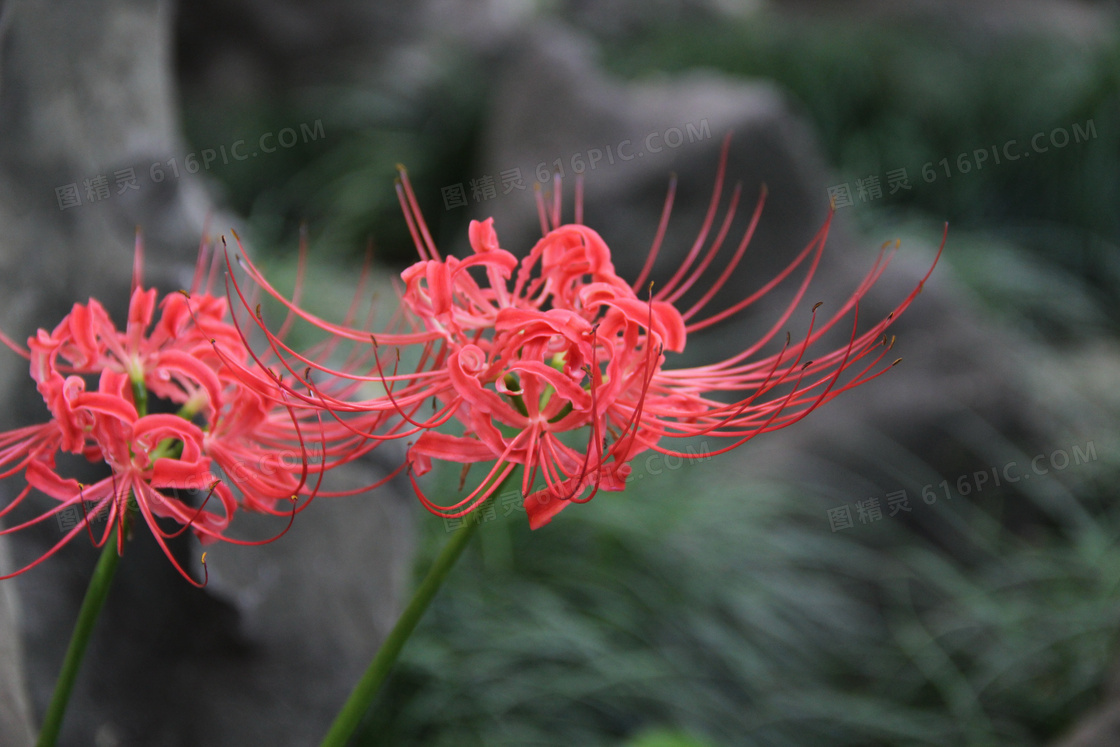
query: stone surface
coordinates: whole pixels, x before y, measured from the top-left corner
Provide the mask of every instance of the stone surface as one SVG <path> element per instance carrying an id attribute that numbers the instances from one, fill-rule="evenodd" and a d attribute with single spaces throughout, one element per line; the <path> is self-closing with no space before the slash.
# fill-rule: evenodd
<path id="1" fill-rule="evenodd" d="M 0 582 L 0 742 L 9 747 L 24 747 L 34 743 L 34 729 L 25 684 L 22 648 L 19 632 L 19 613 L 14 585 Z M 0 536 L 0 575 L 10 572 L 12 568 L 9 556 L 6 538 Z"/>
<path id="2" fill-rule="evenodd" d="M 130 541 L 78 681 L 60 743 L 64 745 L 305 745 L 320 738 L 396 615 L 398 594 L 411 553 L 411 508 L 392 485 L 375 496 L 325 500 L 300 515 L 287 536 L 263 548 L 211 547 L 212 584 L 200 592 L 180 578 L 144 529 Z M 142 226 L 146 249 L 146 283 L 169 291 L 185 286 L 212 205 L 203 186 L 186 172 L 171 72 L 173 3 L 153 0 L 103 0 L 81 3 L 11 0 L 0 10 L 0 217 L 6 229 L 0 239 L 0 328 L 19 340 L 39 326 L 52 326 L 76 303 L 96 294 L 120 321 L 127 306 L 135 230 Z M 79 538 L 42 565 L 0 585 L 0 745 L 23 745 L 45 710 L 97 552 Z M 1 428 L 41 421 L 45 413 L 22 359 L 0 354 Z M 33 561 L 60 538 L 59 528 L 50 521 L 3 538 L 15 569 Z M 385 473 L 383 465 L 371 462 L 351 467 L 336 484 L 365 485 Z M 173 545 L 178 558 L 196 570 L 202 548 L 188 533 Z M 264 538 L 284 528 L 284 520 L 259 527 L 245 522 L 246 536 Z M 64 205 L 56 190 L 74 184 L 80 204 Z M 134 172 L 138 189 L 122 188 L 117 171 Z M 0 482 L 0 506 L 18 488 Z M 163 164 L 164 179 L 153 181 L 151 165 Z M 108 194 L 96 195 L 97 177 L 105 177 Z M 173 157 L 183 170 L 176 179 L 167 163 Z M 401 456 L 385 453 L 379 458 L 395 466 Z"/>

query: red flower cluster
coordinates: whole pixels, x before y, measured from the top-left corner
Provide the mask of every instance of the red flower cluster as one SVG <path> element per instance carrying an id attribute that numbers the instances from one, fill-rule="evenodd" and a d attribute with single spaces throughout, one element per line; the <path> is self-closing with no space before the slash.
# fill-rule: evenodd
<path id="1" fill-rule="evenodd" d="M 135 506 L 179 572 L 165 540 L 190 528 L 204 543 L 223 539 L 238 508 L 294 517 L 319 490 L 323 473 L 390 440 L 408 439 L 410 476 L 423 505 L 438 516 L 460 517 L 478 508 L 519 465 L 530 527 L 539 528 L 569 504 L 625 488 L 633 458 L 648 450 L 686 457 L 664 444 L 671 438 L 709 437 L 725 439 L 723 447 L 694 457 L 726 452 L 758 435 L 791 425 L 825 402 L 886 372 L 887 329 L 919 294 L 924 280 L 885 318 L 860 331 L 858 303 L 887 268 L 892 253 L 882 252 L 850 298 L 824 320 L 816 310 L 800 342 L 780 333 L 803 300 L 823 251 L 831 219 L 781 273 L 753 294 L 716 313 L 704 312 L 743 258 L 761 214 L 764 195 L 729 260 L 703 292 L 696 289 L 727 241 L 741 192 L 736 185 L 720 222 L 727 142 L 704 224 L 681 265 L 657 292 L 646 282 L 664 238 L 676 184 L 671 187 L 647 263 L 633 284 L 618 276 L 603 237 L 583 224 L 579 189 L 574 224 L 561 224 L 560 184 L 549 207 L 537 192 L 543 237 L 521 259 L 501 246 L 492 219 L 469 224 L 470 257 L 440 257 L 403 169 L 397 191 L 421 261 L 402 273 L 401 316 L 376 337 L 352 323 L 354 311 L 339 325 L 322 320 L 299 307 L 270 285 L 241 249 L 243 267 L 258 287 L 287 307 L 289 315 L 278 332 L 271 331 L 225 261 L 237 299 L 252 315 L 271 349 L 266 357 L 253 353 L 225 298 L 211 293 L 217 263 L 201 253 L 191 291 L 168 295 L 157 306 L 157 291 L 140 288 L 142 258 L 138 240 L 128 325 L 120 332 L 97 300 L 77 305 L 53 331 L 39 330 L 24 349 L 0 336 L 5 343 L 25 356 L 51 416 L 49 422 L 0 434 L 0 479 L 22 475 L 27 485 L 0 511 L 0 519 L 14 511 L 36 489 L 57 501 L 50 509 L 0 532 L 15 532 L 77 505 L 110 518 L 97 544 L 105 544 L 116 525 L 120 544 Z M 800 269 L 805 273 L 788 305 L 763 338 L 722 360 L 699 367 L 667 369 L 667 354 L 683 352 L 689 335 L 738 314 Z M 458 501 L 438 505 L 414 481 L 430 470 L 434 459 L 471 465 L 489 464 L 486 476 Z M 65 452 L 108 465 L 110 475 L 90 486 L 64 475 L 58 457 Z M 306 320 L 330 335 L 316 351 L 298 353 L 283 342 L 294 319 Z M 810 358 L 809 349 L 851 315 L 848 343 Z M 92 534 L 88 519 L 19 573 L 43 561 L 84 528 Z M 149 414 L 148 395 L 178 407 L 178 414 Z M 341 341 L 355 346 L 346 363 L 329 365 Z M 206 499 L 195 508 L 180 491 L 206 491 Z M 682 312 L 677 305 L 691 290 L 698 298 Z M 382 361 L 394 349 L 398 361 L 389 372 Z M 415 361 L 403 373 L 399 361 Z"/>
<path id="2" fill-rule="evenodd" d="M 214 272 L 205 273 L 207 252 L 201 251 L 191 292 L 169 294 L 157 305 L 157 291 L 140 287 L 142 254 L 138 238 L 127 326 L 123 332 L 115 327 L 104 307 L 96 300 L 76 305 L 50 333 L 41 328 L 24 349 L 2 335 L 3 342 L 30 360 L 30 370 L 50 414 L 48 422 L 0 434 L 0 479 L 22 474 L 27 485 L 0 511 L 0 519 L 16 510 L 35 488 L 57 502 L 37 516 L 0 531 L 1 535 L 21 530 L 78 505 L 87 516 L 40 558 L 10 576 L 38 565 L 84 529 L 92 534 L 89 515 L 106 515 L 109 522 L 95 544 L 104 545 L 115 525 L 119 552 L 132 511 L 137 509 L 174 566 L 190 580 L 165 543 L 188 527 L 205 543 L 230 539 L 225 533 L 237 508 L 294 516 L 298 494 L 313 495 L 307 486 L 310 471 L 303 431 L 318 421 L 312 413 L 303 424 L 280 387 L 245 386 L 243 377 L 251 358 L 241 333 L 231 320 L 227 298 L 211 294 Z M 62 474 L 58 456 L 68 452 L 108 466 L 111 474 L 90 486 Z M 177 414 L 147 414 L 149 394 L 179 408 Z M 207 494 L 200 507 L 190 505 L 181 491 Z M 278 451 L 301 457 L 290 461 L 273 458 L 268 470 L 259 467 Z M 291 507 L 276 508 L 281 501 L 292 501 Z M 179 525 L 176 531 L 165 529 L 165 523 Z"/>
<path id="3" fill-rule="evenodd" d="M 724 218 L 716 227 L 727 153 L 727 142 L 705 222 L 683 263 L 656 293 L 643 287 L 662 243 L 676 185 L 671 186 L 662 220 L 644 270 L 633 284 L 618 277 L 602 236 L 582 224 L 578 192 L 575 224 L 560 225 L 559 183 L 551 208 L 537 192 L 543 237 L 521 260 L 501 247 L 492 220 L 471 222 L 469 258 L 441 257 L 425 225 L 403 168 L 397 191 L 421 261 L 403 272 L 402 306 L 413 329 L 377 334 L 316 318 L 286 299 L 246 260 L 249 277 L 297 315 L 340 340 L 372 343 L 376 357 L 375 374 L 351 366 L 333 369 L 297 356 L 285 366 L 299 386 L 288 388 L 304 405 L 321 408 L 371 439 L 410 438 L 410 474 L 424 475 L 433 459 L 490 466 L 487 476 L 461 500 L 439 506 L 415 486 L 423 506 L 440 517 L 460 517 L 481 506 L 518 464 L 524 467 L 521 486 L 531 527 L 539 528 L 570 503 L 589 501 L 599 490 L 618 491 L 625 487 L 632 459 L 646 450 L 685 456 L 663 445 L 663 439 L 708 436 L 729 439 L 715 454 L 733 449 L 757 435 L 790 425 L 842 392 L 869 381 L 890 368 L 880 364 L 891 344 L 884 332 L 918 295 L 926 278 L 885 318 L 859 331 L 858 303 L 889 265 L 890 254 L 882 253 L 849 299 L 826 320 L 814 315 L 805 336 L 794 345 L 788 333 L 776 353 L 759 354 L 775 340 L 803 299 L 823 251 L 831 218 L 791 264 L 760 290 L 718 313 L 702 314 L 743 257 L 761 214 L 763 199 L 728 262 L 698 299 L 683 312 L 674 305 L 705 276 L 726 241 L 741 192 L 735 187 Z M 766 336 L 721 361 L 699 367 L 666 369 L 666 353 L 683 351 L 688 335 L 739 313 L 803 266 L 808 266 L 793 299 Z M 809 359 L 809 349 L 850 314 L 849 343 Z M 383 350 L 415 348 L 416 367 L 406 373 L 382 369 Z M 382 385 L 377 397 L 358 401 L 331 393 L 361 383 Z M 276 354 L 293 356 L 260 322 Z M 422 417 L 420 407 L 431 400 L 434 413 Z"/>

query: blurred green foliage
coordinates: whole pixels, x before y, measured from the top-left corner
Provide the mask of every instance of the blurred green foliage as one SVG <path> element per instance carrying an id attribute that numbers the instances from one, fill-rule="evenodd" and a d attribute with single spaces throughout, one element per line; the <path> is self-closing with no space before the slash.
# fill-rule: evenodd
<path id="1" fill-rule="evenodd" d="M 1116 656 L 1120 595 L 1120 513 L 1114 501 L 1120 462 L 1101 434 L 1100 461 L 1052 480 L 1069 518 L 1025 537 L 1008 531 L 977 505 L 919 506 L 956 527 L 960 560 L 895 519 L 829 533 L 825 500 L 738 474 L 730 458 L 687 466 L 573 509 L 531 536 L 520 513 L 488 522 L 425 618 L 366 725 L 362 745 L 627 745 L 631 747 L 705 747 L 709 745 L 1045 745 L 1095 702 Z M 1004 320 L 1055 339 L 1076 329 L 1117 330 L 1110 303 L 1120 291 L 1116 244 L 1120 243 L 1119 39 L 1015 36 L 902 22 L 886 26 L 834 17 L 826 21 L 759 14 L 742 23 L 679 23 L 604 45 L 606 63 L 619 74 L 637 76 L 700 66 L 775 81 L 796 96 L 815 127 L 840 183 L 905 168 L 913 188 L 849 210 L 868 225 L 933 218 L 951 222 L 956 266 Z M 385 256 L 403 261 L 414 256 L 391 189 L 397 161 L 430 186 L 464 181 L 488 104 L 481 63 L 450 55 L 424 91 L 318 91 L 220 109 L 187 102 L 189 133 L 198 148 L 322 118 L 326 139 L 214 172 L 233 207 L 251 216 L 258 246 L 296 248 L 295 225 L 308 219 L 317 256 L 348 257 L 374 235 Z M 1028 158 L 995 164 L 989 149 L 1091 121 L 1095 138 Z M 463 216 L 424 204 L 438 241 L 461 240 Z M 418 574 L 448 537 L 442 522 L 425 514 Z M 342 297 L 347 273 L 332 269 L 314 295 Z M 987 495 L 994 501 L 1050 501 L 1043 493 Z M 453 494 L 457 476 L 448 475 L 431 490 Z M 988 149 L 989 160 L 977 167 L 975 150 Z"/>
<path id="2" fill-rule="evenodd" d="M 704 743 L 724 745 L 1042 745 L 1092 703 L 1115 653 L 1120 571 L 1117 510 L 1079 527 L 1073 520 L 1059 535 L 1027 541 L 1002 529 L 978 507 L 953 505 L 962 554 L 981 558 L 970 568 L 891 517 L 838 534 L 827 531 L 825 502 L 737 474 L 729 459 L 695 462 L 636 482 L 623 494 L 603 494 L 531 534 L 519 512 L 499 517 L 485 525 L 419 628 L 367 725 L 363 745 L 619 745 L 654 728 L 678 731 Z M 418 569 L 425 569 L 448 535 L 443 522 L 429 518 Z M 1098 462 L 1079 468 L 1083 486 L 1116 475 L 1118 464 Z M 437 488 L 452 495 L 456 476 L 449 474 Z M 919 501 L 913 510 L 948 515 Z"/>
<path id="3" fill-rule="evenodd" d="M 916 212 L 950 222 L 954 237 L 981 228 L 1084 280 L 1101 303 L 1120 296 L 1120 128 L 1120 38 L 1114 26 L 1089 39 L 1038 30 L 1033 33 L 985 31 L 982 26 L 950 27 L 949 15 L 915 18 L 900 14 L 893 22 L 878 22 L 833 11 L 825 18 L 760 13 L 741 23 L 674 24 L 627 43 L 605 46 L 607 64 L 618 73 L 634 77 L 703 66 L 740 76 L 773 80 L 795 96 L 810 118 L 840 182 L 852 184 L 873 174 L 880 177 L 884 198 L 846 208 L 868 227 Z M 912 189 L 889 194 L 887 172 L 905 168 Z M 1038 144 L 1048 151 L 1034 154 L 1029 143 L 1037 133 L 1044 133 Z M 1005 146 L 1018 160 L 1003 158 Z"/>

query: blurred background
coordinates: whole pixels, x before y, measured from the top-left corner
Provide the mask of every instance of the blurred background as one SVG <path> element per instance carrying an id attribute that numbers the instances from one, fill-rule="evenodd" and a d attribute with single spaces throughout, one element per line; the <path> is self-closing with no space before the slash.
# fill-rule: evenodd
<path id="1" fill-rule="evenodd" d="M 849 296 L 884 241 L 902 240 L 900 259 L 867 303 L 867 319 L 879 318 L 903 298 L 927 269 L 949 223 L 944 256 L 922 295 L 896 327 L 903 365 L 788 429 L 707 461 L 641 457 L 626 493 L 601 495 L 533 533 L 515 507 L 488 521 L 417 630 L 357 745 L 625 745 L 632 747 L 747 745 L 1106 745 L 1120 743 L 1120 508 L 1117 504 L 1120 257 L 1120 10 L 1114 2 L 1044 0 L 947 2 L 672 0 L 602 4 L 572 0 L 389 3 L 181 2 L 166 21 L 179 143 L 134 160 L 141 191 L 176 183 L 206 195 L 185 225 L 222 234 L 235 225 L 278 286 L 291 287 L 301 224 L 311 246 L 305 305 L 329 318 L 342 319 L 367 245 L 384 281 L 416 257 L 393 190 L 397 163 L 405 164 L 438 246 L 462 253 L 469 219 L 494 216 L 503 247 L 522 255 L 539 235 L 532 186 L 562 172 L 570 204 L 571 176 L 585 177 L 586 222 L 606 237 L 624 277 L 635 275 L 655 232 L 670 174 L 677 174 L 677 205 L 659 273 L 669 273 L 697 233 L 714 181 L 722 137 L 733 131 L 728 177 L 744 185 L 738 237 L 764 183 L 769 197 L 749 261 L 721 297 L 724 305 L 763 284 L 814 236 L 834 202 L 835 227 L 810 303 Z M 745 347 L 781 306 L 781 290 L 771 304 L 690 344 L 689 364 Z M 392 555 L 419 579 L 453 527 L 416 507 L 398 530 L 418 536 L 415 554 L 406 543 Z M 453 494 L 458 474 L 447 473 L 428 487 Z M 111 734 L 98 744 L 132 744 Z"/>

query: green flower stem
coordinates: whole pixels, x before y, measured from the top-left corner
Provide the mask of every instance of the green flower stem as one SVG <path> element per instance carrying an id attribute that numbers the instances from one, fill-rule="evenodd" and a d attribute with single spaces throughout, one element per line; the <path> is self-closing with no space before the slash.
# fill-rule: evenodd
<path id="1" fill-rule="evenodd" d="M 147 414 L 148 397 L 144 380 L 143 371 L 131 373 L 130 377 L 134 398 L 134 403 L 139 416 L 143 416 Z"/>
<path id="2" fill-rule="evenodd" d="M 181 457 L 184 445 L 182 440 L 170 437 L 162 440 L 150 454 L 149 457 L 152 463 L 161 458 L 167 458 L 178 459 Z"/>
<path id="3" fill-rule="evenodd" d="M 441 551 L 427 575 L 417 589 L 408 605 L 378 651 L 362 678 L 354 689 L 322 742 L 320 747 L 343 747 L 354 733 L 398 658 L 401 651 L 450 571 L 476 532 L 481 520 L 481 508 L 468 516 L 463 527 L 456 531 Z M 494 496 L 502 490 L 500 485 Z"/>
<path id="4" fill-rule="evenodd" d="M 106 599 L 120 559 L 117 549 L 118 528 L 122 528 L 127 532 L 129 519 L 126 515 L 120 525 L 114 525 L 104 545 L 80 609 L 78 618 L 67 649 L 59 676 L 47 710 L 37 743 L 37 747 L 53 747 L 58 740 L 66 710 L 76 679 L 98 617 Z M 134 377 L 131 382 L 138 416 L 147 415 L 147 392 L 142 380 Z"/>
<path id="5" fill-rule="evenodd" d="M 117 528 L 114 526 L 103 548 L 82 604 L 77 621 L 66 652 L 62 668 L 51 699 L 37 743 L 38 747 L 51 747 L 56 744 L 71 693 L 94 627 L 107 596 L 120 559 L 117 549 Z"/>

